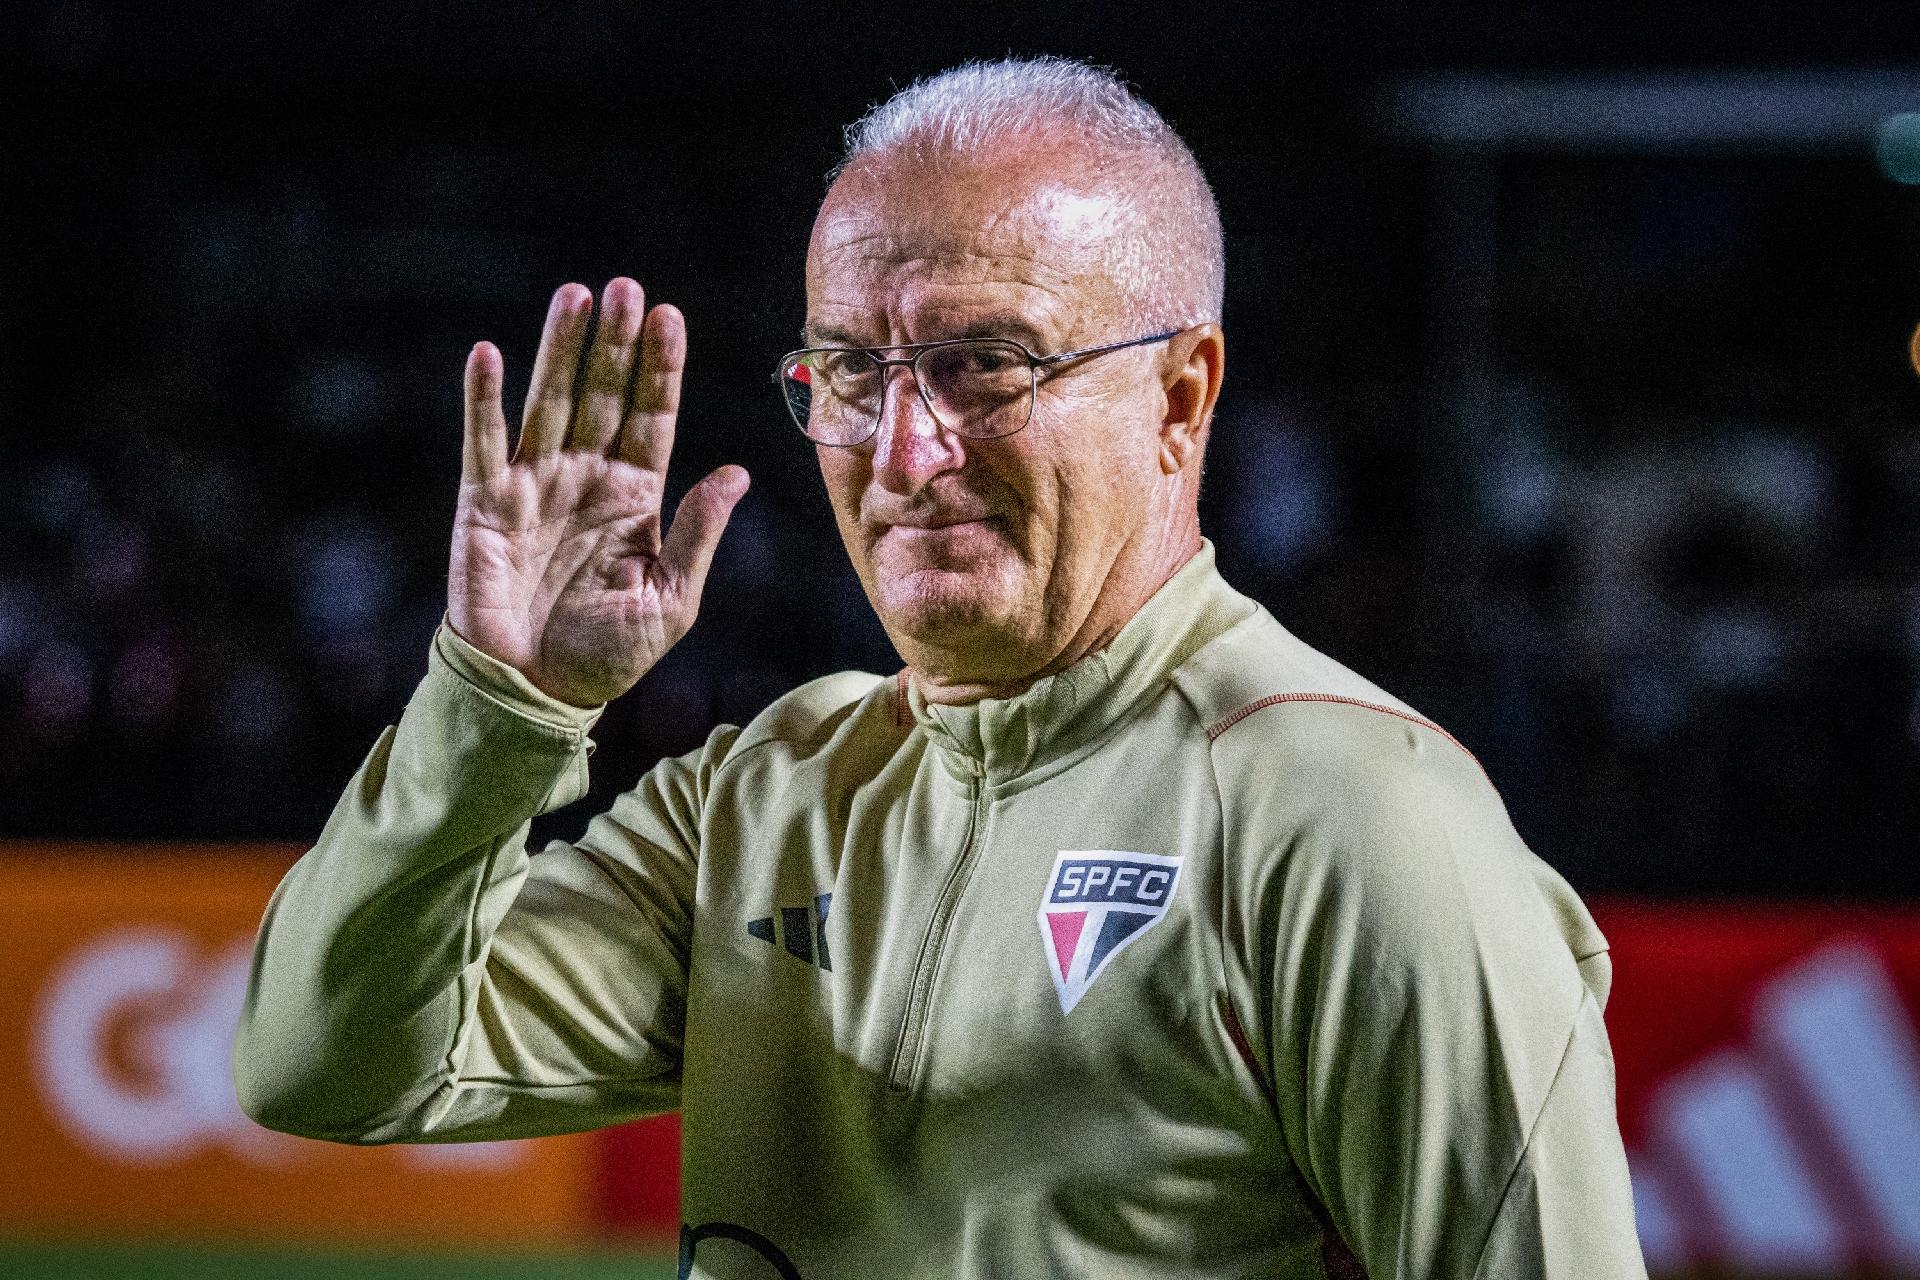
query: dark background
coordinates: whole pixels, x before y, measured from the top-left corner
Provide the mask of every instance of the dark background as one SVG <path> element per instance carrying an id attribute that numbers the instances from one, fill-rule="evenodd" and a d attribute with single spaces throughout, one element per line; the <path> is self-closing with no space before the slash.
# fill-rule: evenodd
<path id="1" fill-rule="evenodd" d="M 1203 517 L 1227 575 L 1299 634 L 1448 725 L 1486 764 L 1530 844 L 1585 891 L 1910 897 L 1920 891 L 1920 393 L 1902 349 L 1920 309 L 1920 197 L 1876 164 L 1872 125 L 1816 143 L 1652 138 L 1633 146 L 1435 147 L 1387 103 L 1425 73 L 1541 78 L 1754 72 L 1776 79 L 1920 66 L 1912 4 L 1850 5 L 1231 4 L 1214 6 L 471 4 L 119 5 L 73 0 L 0 11 L 0 425 L 0 835 L 310 839 L 375 735 L 405 704 L 440 612 L 458 456 L 460 364 L 473 340 L 495 339 L 521 388 L 551 289 L 626 273 L 688 313 L 692 346 L 675 480 L 736 460 L 754 473 L 690 637 L 600 724 L 593 797 L 541 827 L 565 835 L 648 765 L 819 672 L 898 666 L 844 561 L 811 461 L 767 380 L 801 323 L 804 240 L 843 126 L 897 86 L 968 57 L 1051 51 L 1115 65 L 1185 134 L 1217 188 L 1227 229 L 1229 378 L 1216 426 Z"/>

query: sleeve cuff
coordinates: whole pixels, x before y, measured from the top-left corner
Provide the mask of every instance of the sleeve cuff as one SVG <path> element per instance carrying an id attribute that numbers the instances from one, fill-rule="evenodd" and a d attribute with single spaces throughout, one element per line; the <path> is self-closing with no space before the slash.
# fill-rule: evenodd
<path id="1" fill-rule="evenodd" d="M 454 673 L 496 702 L 523 717 L 566 732 L 583 735 L 600 719 L 606 704 L 591 708 L 580 708 L 544 693 L 518 670 L 486 654 L 460 637 L 443 617 L 432 642 L 436 653 Z"/>
<path id="2" fill-rule="evenodd" d="M 589 760 L 596 745 L 587 734 L 606 707 L 579 708 L 542 692 L 519 671 L 484 653 L 457 635 L 443 617 L 430 649 L 429 680 L 452 680 L 454 688 L 467 690 L 467 697 L 569 745 L 568 760 L 539 805 L 538 813 L 545 813 L 583 797 L 589 790 Z"/>

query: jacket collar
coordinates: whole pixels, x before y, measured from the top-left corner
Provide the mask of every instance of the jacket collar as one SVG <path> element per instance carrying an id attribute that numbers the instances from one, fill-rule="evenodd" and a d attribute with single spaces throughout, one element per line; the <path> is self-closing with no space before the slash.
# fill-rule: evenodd
<path id="1" fill-rule="evenodd" d="M 1146 602 L 1105 648 L 1013 696 L 957 706 L 929 704 L 909 672 L 905 681 L 907 703 L 915 723 L 961 773 L 983 777 L 990 784 L 1005 782 L 1061 757 L 1092 741 L 1145 702 L 1191 654 L 1257 609 L 1257 604 L 1232 589 L 1216 572 L 1213 544 L 1203 538 L 1201 549 Z"/>

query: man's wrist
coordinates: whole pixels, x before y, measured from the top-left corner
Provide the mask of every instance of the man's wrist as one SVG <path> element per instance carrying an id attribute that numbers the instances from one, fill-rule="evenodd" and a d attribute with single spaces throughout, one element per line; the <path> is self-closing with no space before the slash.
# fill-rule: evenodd
<path id="1" fill-rule="evenodd" d="M 458 635 L 444 617 L 433 638 L 434 651 L 453 673 L 511 711 L 542 724 L 584 735 L 602 715 L 606 704 L 584 709 L 539 690 L 523 673 L 479 649 Z"/>

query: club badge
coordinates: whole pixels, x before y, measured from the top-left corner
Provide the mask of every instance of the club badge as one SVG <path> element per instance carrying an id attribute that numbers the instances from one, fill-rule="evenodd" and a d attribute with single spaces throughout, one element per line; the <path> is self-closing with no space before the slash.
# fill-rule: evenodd
<path id="1" fill-rule="evenodd" d="M 1064 1013 L 1070 1012 L 1098 976 L 1124 949 L 1164 916 L 1177 886 L 1180 858 L 1110 850 L 1064 851 L 1059 852 L 1037 919 L 1050 962 L 1049 969 Z"/>

